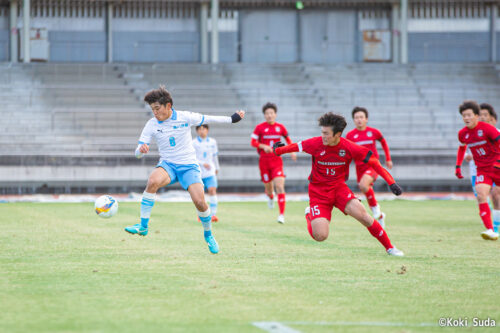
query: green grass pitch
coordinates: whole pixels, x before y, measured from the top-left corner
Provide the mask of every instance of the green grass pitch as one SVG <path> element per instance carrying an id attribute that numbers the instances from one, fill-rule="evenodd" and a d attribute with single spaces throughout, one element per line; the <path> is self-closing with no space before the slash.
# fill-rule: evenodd
<path id="1" fill-rule="evenodd" d="M 305 202 L 288 202 L 285 225 L 276 224 L 277 208 L 269 212 L 265 203 L 220 203 L 218 215 L 221 221 L 213 227 L 222 252 L 217 255 L 210 254 L 202 236 L 202 229 L 191 203 L 157 203 L 153 210 L 149 236 L 143 238 L 125 233 L 122 228 L 138 221 L 139 203 L 121 203 L 119 213 L 109 221 L 95 216 L 92 203 L 14 203 L 0 204 L 2 236 L 0 243 L 0 332 L 265 332 L 251 324 L 260 321 L 278 321 L 299 332 L 414 332 L 443 331 L 437 326 L 439 317 L 493 318 L 500 326 L 500 241 L 483 241 L 479 234 L 483 230 L 476 203 L 469 201 L 381 202 L 382 210 L 387 213 L 388 234 L 394 244 L 405 252 L 405 258 L 389 257 L 379 243 L 359 223 L 334 210 L 329 239 L 322 243 L 313 242 L 307 232 L 303 215 Z M 375 327 L 363 326 L 367 322 L 381 323 Z M 429 323 L 436 326 L 418 327 L 419 323 Z M 347 327 L 339 322 L 350 322 Z"/>

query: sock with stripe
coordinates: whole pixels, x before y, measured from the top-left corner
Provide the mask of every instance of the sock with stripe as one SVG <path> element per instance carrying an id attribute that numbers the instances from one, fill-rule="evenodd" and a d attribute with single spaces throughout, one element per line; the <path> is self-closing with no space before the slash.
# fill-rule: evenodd
<path id="1" fill-rule="evenodd" d="M 377 239 L 385 248 L 387 250 L 393 247 L 389 238 L 385 231 L 379 223 L 378 221 L 374 220 L 372 226 L 368 227 L 367 228 L 371 235 Z"/>
<path id="2" fill-rule="evenodd" d="M 155 202 L 156 193 L 149 193 L 145 191 L 144 191 L 141 202 L 141 226 L 144 228 L 148 228 L 148 224 L 150 219 L 151 212 Z"/>
<path id="3" fill-rule="evenodd" d="M 216 215 L 218 202 L 217 195 L 210 195 L 208 196 L 208 200 L 210 207 L 211 215 L 215 216 Z"/>
<path id="4" fill-rule="evenodd" d="M 313 234 L 312 227 L 311 223 L 312 219 L 310 212 L 305 215 L 305 216 L 307 223 L 307 228 L 310 235 L 314 240 Z"/>
<path id="5" fill-rule="evenodd" d="M 205 212 L 202 212 L 198 211 L 198 215 L 202 224 L 204 231 L 204 236 L 207 237 L 211 235 L 211 212 L 209 207 Z"/>
<path id="6" fill-rule="evenodd" d="M 367 201 L 369 205 L 372 209 L 373 212 L 373 208 L 378 206 L 377 200 L 376 200 L 374 191 L 372 187 L 370 187 L 370 188 L 365 194 Z"/>
<path id="7" fill-rule="evenodd" d="M 493 227 L 491 215 L 491 211 L 489 206 L 487 202 L 479 204 L 479 210 L 480 216 L 486 229 L 493 229 Z"/>
<path id="8" fill-rule="evenodd" d="M 492 212 L 493 222 L 493 226 L 494 232 L 499 232 L 500 222 L 500 210 L 493 210 Z"/>
<path id="9" fill-rule="evenodd" d="M 277 195 L 278 197 L 278 203 L 280 214 L 283 215 L 285 211 L 286 200 L 285 197 L 285 193 L 281 193 Z"/>

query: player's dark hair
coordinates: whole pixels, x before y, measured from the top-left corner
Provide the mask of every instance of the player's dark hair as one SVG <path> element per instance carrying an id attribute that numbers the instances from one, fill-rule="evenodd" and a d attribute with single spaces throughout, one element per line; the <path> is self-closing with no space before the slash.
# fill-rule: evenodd
<path id="1" fill-rule="evenodd" d="M 366 108 L 362 107 L 360 107 L 356 106 L 352 111 L 352 117 L 354 120 L 354 117 L 357 112 L 363 112 L 368 120 L 368 112 Z"/>
<path id="2" fill-rule="evenodd" d="M 347 123 L 344 117 L 340 115 L 332 113 L 333 112 L 329 112 L 318 118 L 319 126 L 330 127 L 332 128 L 333 132 L 334 135 L 339 132 L 343 133 L 343 131 L 347 125 Z"/>
<path id="3" fill-rule="evenodd" d="M 202 124 L 204 125 L 196 126 L 196 131 L 201 127 L 203 127 L 207 129 L 208 130 L 209 129 L 209 125 L 207 124 Z"/>
<path id="4" fill-rule="evenodd" d="M 275 112 L 276 114 L 278 109 L 276 104 L 274 103 L 268 102 L 262 107 L 262 111 L 264 114 L 266 109 L 267 110 L 269 108 L 273 109 Z"/>
<path id="5" fill-rule="evenodd" d="M 488 111 L 490 116 L 494 118 L 496 120 L 498 120 L 496 111 L 494 110 L 493 106 L 487 103 L 481 103 L 480 106 L 481 111 L 483 109 L 489 110 Z"/>
<path id="6" fill-rule="evenodd" d="M 477 102 L 472 100 L 465 100 L 459 107 L 459 113 L 462 114 L 463 112 L 464 111 L 468 109 L 472 109 L 474 114 L 479 115 L 480 108 Z"/>
<path id="7" fill-rule="evenodd" d="M 167 102 L 173 105 L 173 101 L 170 93 L 166 90 L 165 86 L 161 85 L 160 85 L 158 89 L 154 89 L 145 94 L 144 101 L 150 105 L 157 102 L 161 105 L 162 105 L 166 106 Z"/>

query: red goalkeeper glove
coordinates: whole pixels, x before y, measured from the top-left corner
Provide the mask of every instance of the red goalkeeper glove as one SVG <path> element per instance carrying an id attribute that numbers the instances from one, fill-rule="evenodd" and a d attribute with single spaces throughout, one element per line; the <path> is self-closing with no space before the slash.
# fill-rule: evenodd
<path id="1" fill-rule="evenodd" d="M 456 168 L 455 174 L 458 179 L 460 179 L 464 178 L 461 172 L 461 167 L 457 165 Z"/>

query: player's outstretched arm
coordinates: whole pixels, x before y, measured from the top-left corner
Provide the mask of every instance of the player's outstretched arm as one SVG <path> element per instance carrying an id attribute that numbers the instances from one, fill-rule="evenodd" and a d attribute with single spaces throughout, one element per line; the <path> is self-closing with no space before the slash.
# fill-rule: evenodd
<path id="1" fill-rule="evenodd" d="M 279 156 L 288 153 L 300 152 L 299 147 L 297 143 L 293 143 L 288 145 L 286 145 L 280 141 L 277 142 L 273 144 L 273 151 L 275 155 Z"/>
<path id="2" fill-rule="evenodd" d="M 464 178 L 461 172 L 461 167 L 466 151 L 467 146 L 465 145 L 460 145 L 457 152 L 456 169 L 455 174 L 457 178 L 461 179 Z"/>
<path id="3" fill-rule="evenodd" d="M 398 196 L 402 194 L 402 188 L 396 183 L 394 179 L 388 171 L 384 168 L 383 168 L 378 159 L 374 157 L 370 157 L 365 163 L 369 165 L 386 181 L 390 188 L 393 193 Z"/>
<path id="4" fill-rule="evenodd" d="M 244 118 L 245 114 L 245 111 L 241 110 L 237 110 L 233 115 L 229 116 L 218 116 L 204 115 L 200 124 L 221 123 L 236 123 L 240 121 Z"/>

